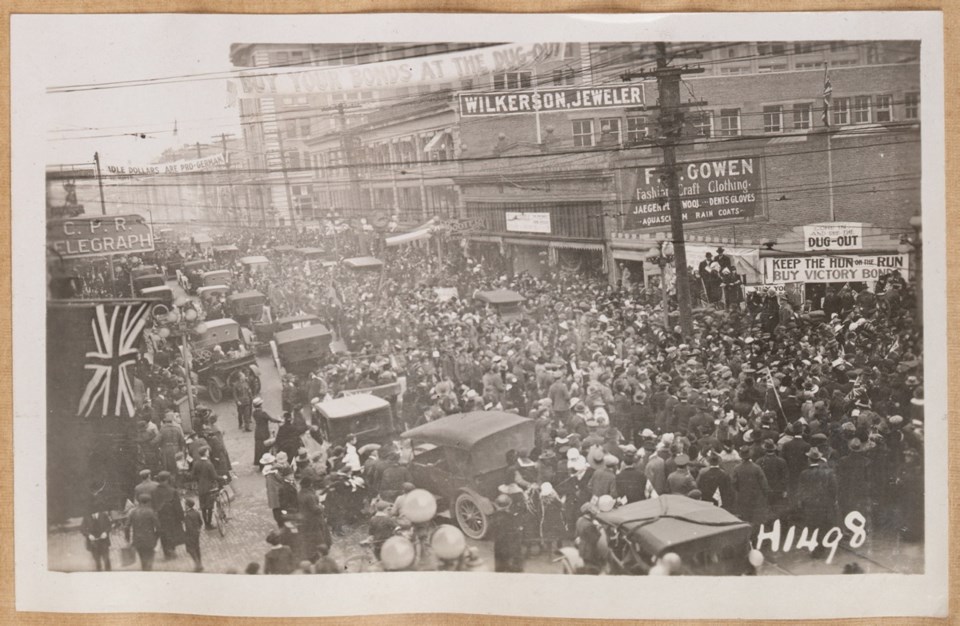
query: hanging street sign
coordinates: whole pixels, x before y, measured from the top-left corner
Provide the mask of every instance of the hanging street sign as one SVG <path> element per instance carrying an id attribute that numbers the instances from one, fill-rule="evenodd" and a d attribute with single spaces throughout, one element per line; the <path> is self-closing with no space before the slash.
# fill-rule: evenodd
<path id="1" fill-rule="evenodd" d="M 140 215 L 111 215 L 107 216 L 51 220 L 47 221 L 47 245 L 57 252 L 62 258 L 72 258 L 120 254 L 152 252 L 154 248 L 154 239 L 151 225 Z"/>

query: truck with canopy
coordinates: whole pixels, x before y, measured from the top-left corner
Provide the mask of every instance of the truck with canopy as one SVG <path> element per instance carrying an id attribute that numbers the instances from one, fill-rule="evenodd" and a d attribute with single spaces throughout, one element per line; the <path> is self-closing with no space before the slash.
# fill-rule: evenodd
<path id="1" fill-rule="evenodd" d="M 487 291 L 478 291 L 475 295 L 475 299 L 490 306 L 499 314 L 502 319 L 508 320 L 520 318 L 523 315 L 522 304 L 526 299 L 522 295 L 515 291 L 504 289 L 498 289 Z"/>
<path id="2" fill-rule="evenodd" d="M 328 400 L 315 405 L 321 417 L 320 429 L 324 439 L 334 445 L 344 445 L 351 434 L 357 436 L 357 446 L 369 444 L 383 444 L 396 435 L 392 407 L 386 400 L 371 394 L 356 394 L 344 397 Z"/>
<path id="3" fill-rule="evenodd" d="M 196 336 L 191 343 L 193 352 L 194 365 L 193 370 L 196 374 L 199 382 L 206 390 L 212 402 L 219 403 L 223 398 L 225 392 L 232 394 L 233 385 L 242 371 L 246 377 L 254 394 L 259 393 L 261 385 L 255 355 L 246 343 L 240 324 L 232 319 L 226 318 L 204 322 L 204 332 Z M 214 350 L 219 345 L 220 351 Z"/>

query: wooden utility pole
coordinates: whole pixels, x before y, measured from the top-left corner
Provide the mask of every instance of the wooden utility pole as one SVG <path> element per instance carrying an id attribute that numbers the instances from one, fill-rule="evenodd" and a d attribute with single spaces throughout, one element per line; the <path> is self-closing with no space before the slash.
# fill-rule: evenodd
<path id="1" fill-rule="evenodd" d="M 230 211 L 239 217 L 239 213 L 235 191 L 229 156 L 227 146 L 227 133 L 221 133 L 220 138 L 225 161 L 225 165 L 227 172 L 227 179 L 229 187 L 232 206 Z"/>
<path id="2" fill-rule="evenodd" d="M 101 173 L 100 164 L 99 153 L 95 152 L 94 156 L 94 160 L 96 165 L 96 171 L 99 189 L 99 192 L 102 214 L 106 216 L 106 212 L 104 196 Z"/>
<path id="3" fill-rule="evenodd" d="M 703 68 L 679 67 L 670 67 L 666 42 L 656 42 L 657 68 L 653 71 L 623 75 L 624 80 L 635 77 L 656 77 L 658 86 L 660 135 L 657 141 L 663 152 L 662 180 L 667 194 L 667 200 L 670 212 L 671 238 L 674 249 L 674 262 L 676 274 L 676 288 L 681 332 L 684 337 L 689 337 L 693 334 L 691 300 L 683 224 L 683 207 L 681 202 L 676 157 L 676 145 L 682 134 L 683 126 L 683 117 L 680 93 L 680 81 L 683 74 L 703 73 Z"/>
<path id="4" fill-rule="evenodd" d="M 358 155 L 356 149 L 359 143 L 356 134 L 348 130 L 344 104 L 337 105 L 339 133 L 341 152 L 347 168 L 350 192 L 349 196 L 351 207 L 345 207 L 345 212 L 353 212 L 353 217 L 347 219 L 356 220 L 358 231 L 358 245 L 360 249 L 360 254 L 364 253 L 363 241 L 365 236 L 363 223 L 361 219 L 367 217 L 367 205 L 361 188 L 360 177 L 357 167 Z"/>

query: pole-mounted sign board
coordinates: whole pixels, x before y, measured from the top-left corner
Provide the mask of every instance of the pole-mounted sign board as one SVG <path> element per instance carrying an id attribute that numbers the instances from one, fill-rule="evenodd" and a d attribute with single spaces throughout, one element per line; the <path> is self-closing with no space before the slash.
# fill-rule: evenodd
<path id="1" fill-rule="evenodd" d="M 146 253 L 154 251 L 154 239 L 151 225 L 140 215 L 112 215 L 108 216 L 47 220 L 47 244 L 64 258 L 73 258 L 95 256 L 107 256 L 115 254 Z"/>

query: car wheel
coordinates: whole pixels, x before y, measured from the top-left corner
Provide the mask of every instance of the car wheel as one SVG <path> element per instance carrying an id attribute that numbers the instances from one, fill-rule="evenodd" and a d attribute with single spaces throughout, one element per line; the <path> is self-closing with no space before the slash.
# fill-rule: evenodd
<path id="1" fill-rule="evenodd" d="M 215 405 L 221 402 L 223 398 L 223 389 L 218 378 L 212 378 L 208 381 L 207 388 L 208 394 L 211 400 Z"/>
<path id="2" fill-rule="evenodd" d="M 474 497 L 466 493 L 461 493 L 457 498 L 455 502 L 455 515 L 459 526 L 466 536 L 472 539 L 477 540 L 482 539 L 487 533 L 489 526 L 487 516 L 481 509 Z"/>

